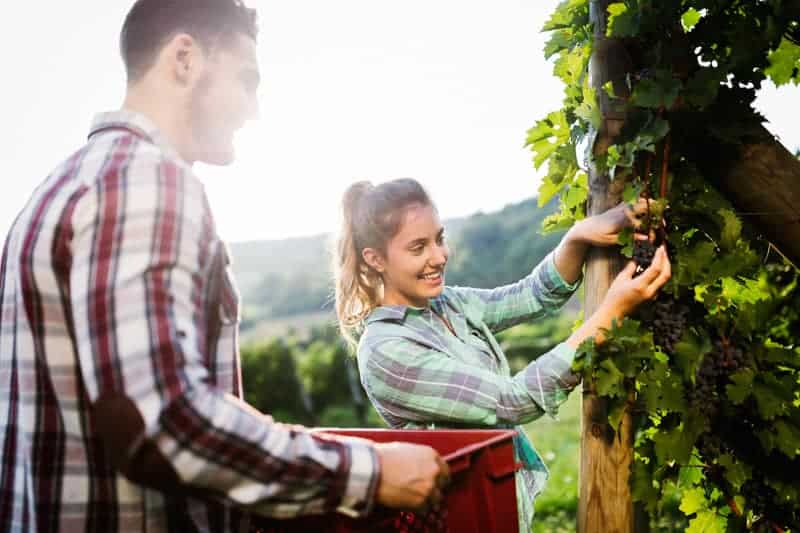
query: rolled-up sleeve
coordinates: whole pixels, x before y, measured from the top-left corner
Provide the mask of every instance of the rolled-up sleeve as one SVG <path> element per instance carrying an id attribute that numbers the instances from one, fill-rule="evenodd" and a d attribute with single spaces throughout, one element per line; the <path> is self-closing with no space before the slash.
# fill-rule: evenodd
<path id="1" fill-rule="evenodd" d="M 529 275 L 516 283 L 492 289 L 480 289 L 464 287 L 447 288 L 453 295 L 461 300 L 466 312 L 478 317 L 493 331 L 497 332 L 522 322 L 536 319 L 554 313 L 565 304 L 580 285 L 581 279 L 571 284 L 566 282 L 556 268 L 554 254 L 552 252 L 539 263 Z"/>

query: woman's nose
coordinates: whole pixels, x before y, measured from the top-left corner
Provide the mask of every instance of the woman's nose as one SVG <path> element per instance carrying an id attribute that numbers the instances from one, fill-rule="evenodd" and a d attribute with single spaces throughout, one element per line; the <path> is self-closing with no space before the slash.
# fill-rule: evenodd
<path id="1" fill-rule="evenodd" d="M 437 246 L 431 259 L 431 263 L 435 266 L 439 266 L 445 264 L 447 261 L 449 253 L 449 249 L 445 246 Z"/>

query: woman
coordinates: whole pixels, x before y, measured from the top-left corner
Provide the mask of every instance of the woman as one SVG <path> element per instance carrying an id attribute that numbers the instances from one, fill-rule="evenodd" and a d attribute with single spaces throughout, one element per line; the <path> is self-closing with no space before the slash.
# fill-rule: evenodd
<path id="1" fill-rule="evenodd" d="M 632 212 L 623 203 L 603 214 L 580 221 L 566 234 L 557 248 L 526 277 L 517 283 L 491 290 L 444 286 L 449 251 L 436 209 L 425 190 L 413 179 L 399 179 L 376 186 L 364 181 L 352 185 L 343 197 L 343 224 L 336 257 L 336 308 L 342 332 L 351 343 L 359 333 L 357 356 L 363 386 L 381 417 L 393 428 L 511 427 L 532 421 L 545 413 L 554 416 L 570 390 L 578 384 L 580 378 L 570 370 L 577 346 L 590 335 L 602 342 L 601 328 L 610 328 L 612 320 L 624 317 L 645 300 L 652 298 L 670 276 L 670 265 L 664 247 L 659 248 L 650 267 L 635 278 L 636 265 L 631 261 L 613 282 L 601 305 L 570 337 L 512 377 L 507 360 L 493 334 L 524 321 L 536 320 L 559 309 L 578 287 L 588 247 L 614 245 L 621 230 L 636 223 L 636 216 L 647 210 L 646 200 L 640 201 Z M 516 478 L 521 532 L 530 531 L 534 498 L 542 489 L 547 477 L 546 467 L 520 427 L 514 449 L 523 466 Z"/>

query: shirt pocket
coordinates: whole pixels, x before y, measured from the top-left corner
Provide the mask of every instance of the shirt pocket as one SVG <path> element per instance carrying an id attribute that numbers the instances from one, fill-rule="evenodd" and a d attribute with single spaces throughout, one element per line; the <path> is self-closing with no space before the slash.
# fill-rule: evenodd
<path id="1" fill-rule="evenodd" d="M 206 340 L 209 357 L 216 353 L 220 339 L 230 334 L 231 330 L 237 329 L 240 319 L 240 297 L 235 285 L 231 267 L 231 258 L 227 246 L 219 240 L 209 274 L 207 300 L 207 307 L 208 327 Z"/>
<path id="2" fill-rule="evenodd" d="M 218 300 L 219 304 L 218 310 L 220 322 L 223 326 L 227 326 L 239 324 L 241 320 L 241 312 L 240 295 L 236 285 L 232 269 L 232 261 L 230 252 L 228 246 L 220 241 L 220 254 L 221 258 L 218 276 L 219 296 Z"/>

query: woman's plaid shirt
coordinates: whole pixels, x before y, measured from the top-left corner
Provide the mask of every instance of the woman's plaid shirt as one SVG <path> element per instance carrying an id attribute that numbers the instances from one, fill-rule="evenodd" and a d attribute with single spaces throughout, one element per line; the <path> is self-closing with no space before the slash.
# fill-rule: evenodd
<path id="1" fill-rule="evenodd" d="M 147 119 L 131 112 L 100 114 L 95 122 L 87 145 L 62 164 L 35 192 L 15 222 L 4 246 L 0 278 L 0 451 L 0 532 L 246 531 L 247 515 L 236 508 L 279 517 L 332 510 L 355 514 L 367 513 L 374 500 L 378 475 L 377 457 L 371 444 L 319 438 L 300 428 L 278 424 L 242 402 L 237 336 L 239 299 L 230 276 L 225 248 L 217 236 L 203 186 Z"/>
<path id="2" fill-rule="evenodd" d="M 362 382 L 371 401 L 385 421 L 394 428 L 509 427 L 529 422 L 547 413 L 555 417 L 559 406 L 580 380 L 570 369 L 576 351 L 563 342 L 514 375 L 494 333 L 525 321 L 532 321 L 556 312 L 569 299 L 581 282 L 566 283 L 557 270 L 552 253 L 540 263 L 529 276 L 514 284 L 490 290 L 459 287 L 448 287 L 424 309 L 402 306 L 384 306 L 376 309 L 366 318 L 366 328 L 359 342 L 358 359 Z M 516 479 L 521 531 L 530 531 L 534 498 L 543 489 L 548 473 L 538 454 L 527 439 L 524 428 L 518 427 L 520 449 L 526 450 L 526 468 L 519 472 Z M 446 317 L 453 328 L 453 333 L 448 328 L 440 316 Z"/>

